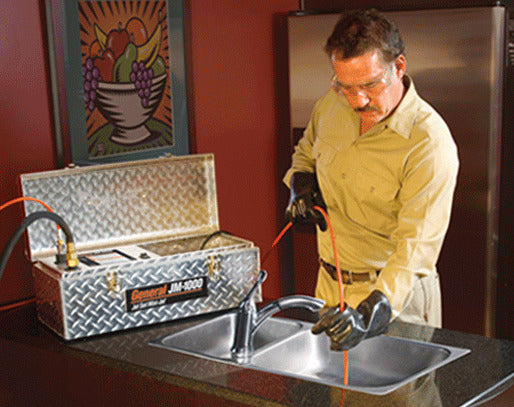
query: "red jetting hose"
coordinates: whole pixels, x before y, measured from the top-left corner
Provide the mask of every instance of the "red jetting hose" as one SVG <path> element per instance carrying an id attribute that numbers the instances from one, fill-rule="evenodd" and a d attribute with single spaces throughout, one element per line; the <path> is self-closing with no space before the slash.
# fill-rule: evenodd
<path id="1" fill-rule="evenodd" d="M 44 202 L 38 199 L 30 197 L 20 197 L 11 200 L 5 203 L 0 206 L 0 211 L 16 203 L 24 201 L 33 201 L 38 203 L 45 207 L 49 212 L 54 212 L 50 206 Z M 35 301 L 35 298 L 28 298 L 30 299 L 18 301 L 14 303 L 0 306 L 0 312 L 4 311 L 24 305 Z M 57 225 L 57 228 L 60 229 L 60 225 Z"/>
<path id="2" fill-rule="evenodd" d="M 323 216 L 327 224 L 328 229 L 331 237 L 331 240 L 337 277 L 338 281 L 339 294 L 340 310 L 343 311 L 344 309 L 344 291 L 341 271 L 338 254 L 336 245 L 336 241 L 334 232 L 331 224 L 327 214 L 324 209 L 318 206 L 314 206 L 314 209 L 318 210 Z"/>
<path id="3" fill-rule="evenodd" d="M 344 291 L 340 266 L 336 243 L 335 235 L 327 213 L 324 209 L 319 206 L 314 206 L 314 209 L 321 213 L 325 220 L 330 234 L 335 264 L 338 283 L 340 308 L 341 312 L 344 311 L 345 306 L 344 297 Z M 271 247 L 264 256 L 262 262 L 263 263 L 267 260 L 272 250 L 278 243 L 287 231 L 292 225 L 290 221 L 282 230 L 274 241 Z M 344 369 L 343 384 L 348 386 L 348 367 L 349 363 L 348 358 L 348 351 L 343 351 L 344 359 Z M 341 406 L 344 406 L 345 395 L 345 391 L 343 388 L 341 402 Z"/>
<path id="4" fill-rule="evenodd" d="M 271 246 L 271 247 L 263 257 L 263 258 L 261 262 L 263 265 L 271 253 L 273 248 L 275 247 L 282 238 L 287 231 L 292 225 L 292 222 L 289 222 L 282 230 L 278 235 Z"/>
<path id="5" fill-rule="evenodd" d="M 54 211 L 48 204 L 43 201 L 36 198 L 30 197 L 26 196 L 28 197 L 19 197 L 11 200 L 5 203 L 0 206 L 0 211 L 16 203 L 26 201 L 31 201 L 36 202 L 40 204 L 45 207 L 48 211 L 53 213 Z M 59 231 L 60 227 L 61 226 L 57 225 L 56 226 Z"/>
<path id="6" fill-rule="evenodd" d="M 33 201 L 39 203 L 45 207 L 48 211 L 53 212 L 53 209 L 48 205 L 44 202 L 38 199 L 30 197 L 20 197 L 18 198 L 17 198 L 7 202 L 0 206 L 0 211 L 13 204 L 24 201 Z"/>
<path id="7" fill-rule="evenodd" d="M 323 216 L 327 224 L 328 229 L 330 233 L 333 252 L 335 265 L 337 274 L 339 292 L 340 310 L 341 312 L 344 311 L 345 306 L 344 297 L 344 289 L 342 280 L 342 276 L 337 249 L 335 235 L 327 213 L 326 213 L 324 209 L 318 206 L 314 206 L 314 209 L 318 210 Z M 344 364 L 343 383 L 344 385 L 348 385 L 348 372 L 349 364 L 348 351 L 343 351 Z M 345 400 L 345 388 L 342 391 L 340 406 L 344 406 Z"/>

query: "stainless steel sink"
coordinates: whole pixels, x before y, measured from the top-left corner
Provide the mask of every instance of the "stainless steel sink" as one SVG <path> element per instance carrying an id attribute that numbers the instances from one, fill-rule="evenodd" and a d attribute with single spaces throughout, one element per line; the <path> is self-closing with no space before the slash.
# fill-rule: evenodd
<path id="1" fill-rule="evenodd" d="M 179 332 L 152 340 L 149 344 L 185 353 L 217 360 L 232 362 L 231 349 L 234 340 L 236 327 L 236 312 L 230 312 L 191 327 Z M 255 352 L 257 352 L 268 345 L 292 337 L 297 333 L 306 329 L 308 324 L 297 320 L 282 318 L 269 318 L 264 321 L 255 334 L 253 343 Z"/>
<path id="2" fill-rule="evenodd" d="M 264 321 L 257 331 L 254 338 L 254 351 L 249 363 L 244 363 L 245 367 L 372 394 L 385 394 L 454 360 L 470 352 L 466 349 L 427 343 L 382 335 L 365 340 L 349 351 L 349 378 L 348 385 L 343 385 L 344 364 L 342 352 L 330 351 L 329 340 L 325 334 L 313 335 L 310 331 L 311 323 L 284 318 L 270 317 Z M 236 313 L 230 312 L 184 330 L 150 341 L 152 345 L 179 352 L 223 362 L 238 365 L 232 358 L 230 349 L 233 344 L 235 331 Z"/>
<path id="3" fill-rule="evenodd" d="M 343 387 L 344 369 L 343 352 L 330 351 L 330 342 L 326 335 L 314 335 L 309 331 L 305 331 L 286 340 L 281 341 L 254 355 L 251 362 L 254 368 L 325 384 L 373 394 L 385 394 L 466 354 L 469 350 L 447 346 L 432 344 L 382 335 L 365 340 L 348 352 L 349 366 L 348 385 Z"/>

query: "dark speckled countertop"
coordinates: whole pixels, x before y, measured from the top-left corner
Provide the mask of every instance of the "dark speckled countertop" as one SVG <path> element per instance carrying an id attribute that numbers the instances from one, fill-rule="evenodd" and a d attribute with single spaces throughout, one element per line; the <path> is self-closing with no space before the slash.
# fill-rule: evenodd
<path id="1" fill-rule="evenodd" d="M 72 360 L 80 360 L 88 364 L 88 370 L 102 365 L 112 372 L 125 372 L 135 377 L 143 377 L 157 383 L 168 384 L 186 391 L 210 395 L 233 405 L 322 406 L 339 405 L 342 391 L 338 388 L 185 355 L 148 345 L 149 340 L 180 330 L 204 320 L 210 316 L 204 316 L 131 330 L 73 342 L 65 342 L 38 323 L 34 305 L 27 305 L 0 314 L 0 363 L 8 364 L 31 353 L 51 352 L 64 359 L 63 366 L 68 366 Z M 514 383 L 514 342 L 486 338 L 480 336 L 395 322 L 390 327 L 388 335 L 471 349 L 469 354 L 384 396 L 371 395 L 346 390 L 345 406 L 464 406 L 478 405 L 511 387 Z M 68 398 L 62 405 L 75 405 Z M 122 385 L 113 380 L 109 386 Z M 32 370 L 23 373 L 29 379 Z M 20 398 L 13 389 L 13 399 Z M 19 352 L 17 359 L 12 352 Z"/>

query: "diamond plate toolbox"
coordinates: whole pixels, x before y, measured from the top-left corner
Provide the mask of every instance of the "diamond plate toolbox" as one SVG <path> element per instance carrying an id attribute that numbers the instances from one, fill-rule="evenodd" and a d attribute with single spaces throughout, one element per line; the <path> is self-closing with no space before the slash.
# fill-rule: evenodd
<path id="1" fill-rule="evenodd" d="M 34 261 L 33 272 L 39 320 L 63 338 L 70 340 L 123 330 L 236 307 L 256 280 L 259 270 L 259 251 L 252 242 L 219 230 L 213 154 L 200 154 L 50 171 L 20 175 L 23 195 L 42 200 L 66 221 L 72 231 L 79 258 L 79 266 L 71 270 L 55 262 L 57 234 L 55 224 L 45 218 L 33 223 L 27 228 L 29 257 Z M 44 209 L 37 202 L 25 201 L 25 215 Z"/>

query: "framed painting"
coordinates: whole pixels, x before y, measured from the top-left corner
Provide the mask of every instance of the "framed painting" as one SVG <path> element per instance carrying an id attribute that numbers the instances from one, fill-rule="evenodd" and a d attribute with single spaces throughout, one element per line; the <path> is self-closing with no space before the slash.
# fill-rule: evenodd
<path id="1" fill-rule="evenodd" d="M 63 157 L 65 143 L 69 140 L 72 162 L 82 165 L 157 157 L 167 154 L 180 155 L 189 153 L 189 143 L 182 0 L 47 0 L 46 6 L 49 42 L 49 54 L 56 136 L 57 155 Z"/>

